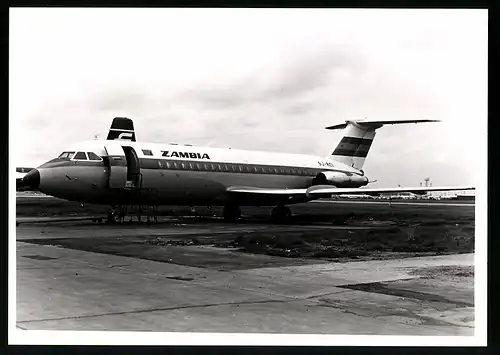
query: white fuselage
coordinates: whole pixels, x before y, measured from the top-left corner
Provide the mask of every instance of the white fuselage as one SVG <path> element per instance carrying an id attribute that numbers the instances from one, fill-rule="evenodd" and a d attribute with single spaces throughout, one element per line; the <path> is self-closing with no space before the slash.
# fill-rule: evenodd
<path id="1" fill-rule="evenodd" d="M 138 184 L 143 192 L 141 197 L 146 203 L 187 205 L 206 204 L 214 205 L 223 204 L 227 201 L 226 188 L 237 186 L 250 186 L 256 188 L 299 189 L 312 186 L 313 180 L 319 173 L 330 171 L 351 176 L 361 177 L 362 173 L 356 169 L 332 160 L 309 155 L 277 153 L 168 144 L 134 142 L 123 140 L 112 141 L 91 141 L 80 143 L 67 150 L 71 152 L 92 152 L 100 156 L 103 160 L 54 159 L 39 167 L 41 191 L 54 196 L 76 201 L 109 204 L 127 203 L 132 194 L 124 189 L 131 176 L 141 174 Z M 243 205 L 247 204 L 271 205 L 276 203 L 276 199 L 253 201 L 239 201 Z"/>

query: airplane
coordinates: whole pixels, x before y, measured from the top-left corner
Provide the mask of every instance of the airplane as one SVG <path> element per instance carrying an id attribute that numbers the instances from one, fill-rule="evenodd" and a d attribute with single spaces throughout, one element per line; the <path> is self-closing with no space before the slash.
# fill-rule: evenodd
<path id="1" fill-rule="evenodd" d="M 112 206 L 107 217 L 109 222 L 115 221 L 125 206 L 150 205 L 223 206 L 223 216 L 226 221 L 237 221 L 241 216 L 240 206 L 274 206 L 270 216 L 275 220 L 282 221 L 290 218 L 291 212 L 287 205 L 306 202 L 331 195 L 361 194 L 370 195 L 405 192 L 424 194 L 430 191 L 473 190 L 473 186 L 390 188 L 361 188 L 370 182 L 362 169 L 377 130 L 385 125 L 405 124 L 440 121 L 426 119 L 381 121 L 347 120 L 341 124 L 325 127 L 329 130 L 343 130 L 344 134 L 339 143 L 330 155 L 323 157 L 308 155 L 205 147 L 170 143 L 166 144 L 137 142 L 133 122 L 127 117 L 114 117 L 107 139 L 81 142 L 67 148 L 57 157 L 30 171 L 23 179 L 23 184 L 52 196 L 81 203 L 103 204 Z"/>
<path id="2" fill-rule="evenodd" d="M 16 179 L 16 191 L 21 191 L 30 190 L 32 189 L 28 186 L 23 184 L 23 179 L 26 174 L 30 171 L 34 169 L 35 168 L 23 167 L 16 167 L 16 171 L 15 175 Z"/>

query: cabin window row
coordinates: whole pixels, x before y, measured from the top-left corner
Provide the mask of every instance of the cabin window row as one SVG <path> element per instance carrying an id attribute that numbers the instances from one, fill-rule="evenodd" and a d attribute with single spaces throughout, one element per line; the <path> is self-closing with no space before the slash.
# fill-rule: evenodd
<path id="1" fill-rule="evenodd" d="M 284 167 L 263 165 L 243 164 L 213 163 L 205 163 L 181 161 L 164 161 L 158 160 L 159 168 L 183 170 L 203 171 L 220 172 L 266 174 L 295 175 L 312 176 L 316 173 L 311 169 L 292 167 Z"/>

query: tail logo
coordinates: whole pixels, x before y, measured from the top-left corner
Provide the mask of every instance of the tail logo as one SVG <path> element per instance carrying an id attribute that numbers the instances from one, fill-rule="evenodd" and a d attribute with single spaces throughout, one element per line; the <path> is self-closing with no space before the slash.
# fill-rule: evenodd
<path id="1" fill-rule="evenodd" d="M 367 155 L 373 141 L 373 139 L 362 138 L 354 137 L 343 137 L 343 138 L 332 154 L 332 155 L 336 155 L 354 157 L 359 157 L 366 158 Z"/>
<path id="2" fill-rule="evenodd" d="M 117 138 L 118 139 L 128 139 L 126 138 L 131 139 L 133 136 L 133 134 L 129 132 L 123 132 L 125 133 L 120 133 Z"/>

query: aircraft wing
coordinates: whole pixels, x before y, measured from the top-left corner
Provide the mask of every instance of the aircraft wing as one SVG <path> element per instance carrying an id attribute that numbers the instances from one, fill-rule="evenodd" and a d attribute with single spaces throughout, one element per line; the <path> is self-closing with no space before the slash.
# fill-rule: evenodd
<path id="1" fill-rule="evenodd" d="M 475 190 L 475 187 L 467 186 L 437 187 L 420 187 L 398 188 L 337 188 L 330 185 L 318 185 L 305 189 L 277 189 L 242 186 L 237 186 L 229 187 L 226 191 L 234 195 L 241 195 L 252 196 L 256 198 L 270 198 L 274 197 L 281 201 L 290 200 L 288 201 L 297 200 L 303 201 L 312 200 L 323 197 L 328 197 L 331 195 L 352 195 L 356 194 L 367 195 L 378 195 L 384 193 L 394 193 L 409 192 L 415 194 L 424 194 L 433 191 L 452 191 Z"/>
<path id="2" fill-rule="evenodd" d="M 269 195 L 286 195 L 290 196 L 297 195 L 304 195 L 307 193 L 307 189 L 275 189 L 265 188 L 253 187 L 243 186 L 239 187 L 234 185 L 233 187 L 229 187 L 226 191 L 230 193 L 254 194 Z"/>
<path id="3" fill-rule="evenodd" d="M 248 205 L 273 205 L 306 202 L 314 199 L 307 196 L 307 189 L 283 189 L 263 188 L 247 186 L 233 186 L 226 189 L 227 194 L 237 203 Z"/>
<path id="4" fill-rule="evenodd" d="M 316 185 L 318 186 L 313 186 L 307 189 L 307 195 L 316 198 L 318 198 L 334 194 L 336 195 L 349 194 L 355 194 L 378 195 L 382 193 L 394 193 L 409 192 L 415 194 L 424 194 L 433 191 L 452 191 L 475 190 L 475 187 L 467 186 L 438 187 L 420 187 L 398 188 L 337 188 L 327 185 Z"/>

